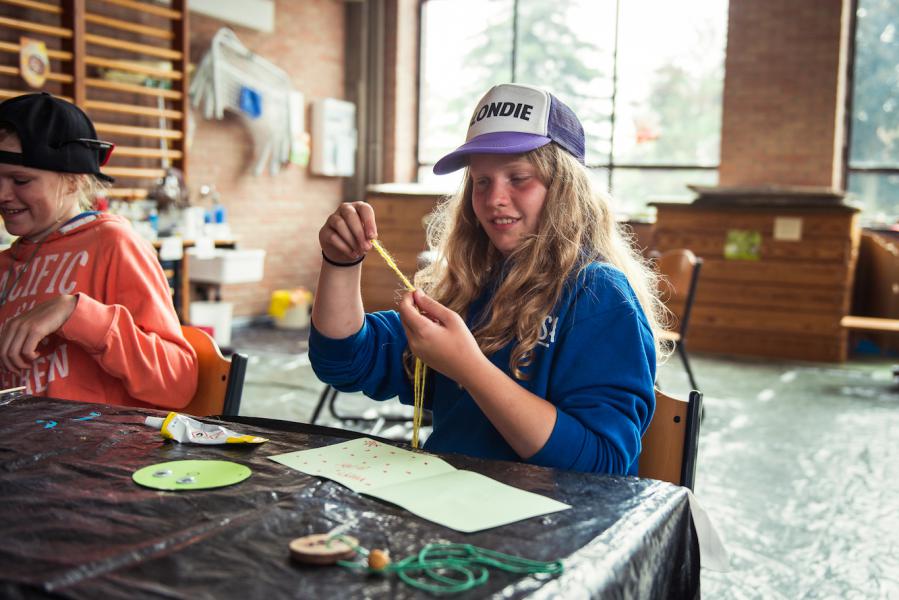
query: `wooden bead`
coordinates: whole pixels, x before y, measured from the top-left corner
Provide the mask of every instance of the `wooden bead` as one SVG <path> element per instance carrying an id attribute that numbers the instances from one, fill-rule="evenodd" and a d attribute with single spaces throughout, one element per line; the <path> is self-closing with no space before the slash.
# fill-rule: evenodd
<path id="1" fill-rule="evenodd" d="M 378 571 L 385 569 L 391 563 L 388 553 L 379 549 L 372 549 L 368 556 L 368 564 L 369 568 Z"/>

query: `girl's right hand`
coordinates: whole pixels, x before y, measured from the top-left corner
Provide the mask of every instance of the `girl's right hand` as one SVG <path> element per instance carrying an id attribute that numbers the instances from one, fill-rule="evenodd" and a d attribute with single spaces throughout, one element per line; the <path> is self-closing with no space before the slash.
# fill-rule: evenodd
<path id="1" fill-rule="evenodd" d="M 327 258 L 335 262 L 351 262 L 359 258 L 372 248 L 371 240 L 378 238 L 374 210 L 367 202 L 358 201 L 342 203 L 334 213 L 329 216 L 319 233 L 319 240 L 322 251 Z"/>

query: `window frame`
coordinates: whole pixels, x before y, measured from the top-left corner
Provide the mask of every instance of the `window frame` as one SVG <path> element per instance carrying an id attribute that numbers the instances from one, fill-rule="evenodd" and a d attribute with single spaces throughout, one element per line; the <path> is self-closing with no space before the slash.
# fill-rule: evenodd
<path id="1" fill-rule="evenodd" d="M 618 79 L 618 58 L 621 6 L 621 0 L 616 0 L 615 5 L 614 36 L 614 44 L 612 56 L 612 83 L 609 148 L 608 161 L 588 161 L 587 169 L 598 171 L 605 170 L 606 189 L 614 195 L 613 183 L 615 170 L 677 171 L 719 171 L 720 159 L 714 164 L 684 163 L 671 164 L 665 163 L 641 163 L 615 162 L 615 132 L 617 109 Z M 445 0 L 419 0 L 419 29 L 418 50 L 419 64 L 417 80 L 418 94 L 417 131 L 422 132 L 422 83 L 424 79 L 424 65 L 421 59 L 425 45 L 424 8 L 428 2 Z M 518 30 L 519 10 L 519 0 L 512 0 L 512 45 L 510 67 L 511 73 L 510 82 L 515 82 L 516 60 L 519 42 Z M 433 167 L 434 162 L 422 160 L 420 149 L 420 137 L 416 135 L 416 161 L 415 165 L 416 179 L 423 168 Z"/>
<path id="2" fill-rule="evenodd" d="M 842 173 L 841 190 L 848 194 L 850 177 L 855 174 L 862 175 L 874 175 L 899 176 L 899 166 L 894 167 L 885 165 L 880 165 L 857 167 L 851 166 L 851 154 L 856 73 L 856 57 L 858 29 L 858 21 L 857 14 L 861 0 L 850 0 L 849 35 L 847 51 L 847 70 L 844 127 L 845 132 L 842 150 Z M 866 215 L 863 208 L 861 215 L 863 223 L 866 216 L 873 217 L 875 215 Z"/>

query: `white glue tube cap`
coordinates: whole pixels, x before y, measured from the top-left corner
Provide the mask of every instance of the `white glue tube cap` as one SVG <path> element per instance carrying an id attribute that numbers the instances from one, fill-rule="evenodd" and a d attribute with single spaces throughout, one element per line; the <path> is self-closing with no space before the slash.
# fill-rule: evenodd
<path id="1" fill-rule="evenodd" d="M 163 425 L 165 419 L 161 417 L 145 417 L 145 425 L 152 427 L 156 429 L 161 429 Z"/>

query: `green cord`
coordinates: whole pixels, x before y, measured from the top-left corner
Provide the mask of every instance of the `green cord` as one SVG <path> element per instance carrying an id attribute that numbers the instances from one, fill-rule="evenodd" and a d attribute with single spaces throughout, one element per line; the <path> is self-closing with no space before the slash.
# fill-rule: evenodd
<path id="1" fill-rule="evenodd" d="M 541 562 L 482 548 L 467 544 L 448 544 L 428 544 L 417 554 L 389 564 L 382 570 L 371 569 L 365 563 L 342 561 L 336 563 L 346 568 L 363 569 L 370 573 L 396 573 L 400 579 L 413 588 L 437 594 L 449 594 L 463 592 L 486 583 L 489 577 L 488 567 L 516 574 L 544 574 L 556 575 L 563 571 L 562 561 Z M 354 550 L 365 556 L 370 553 L 363 548 L 354 545 Z M 342 535 L 334 538 L 349 543 Z"/>

